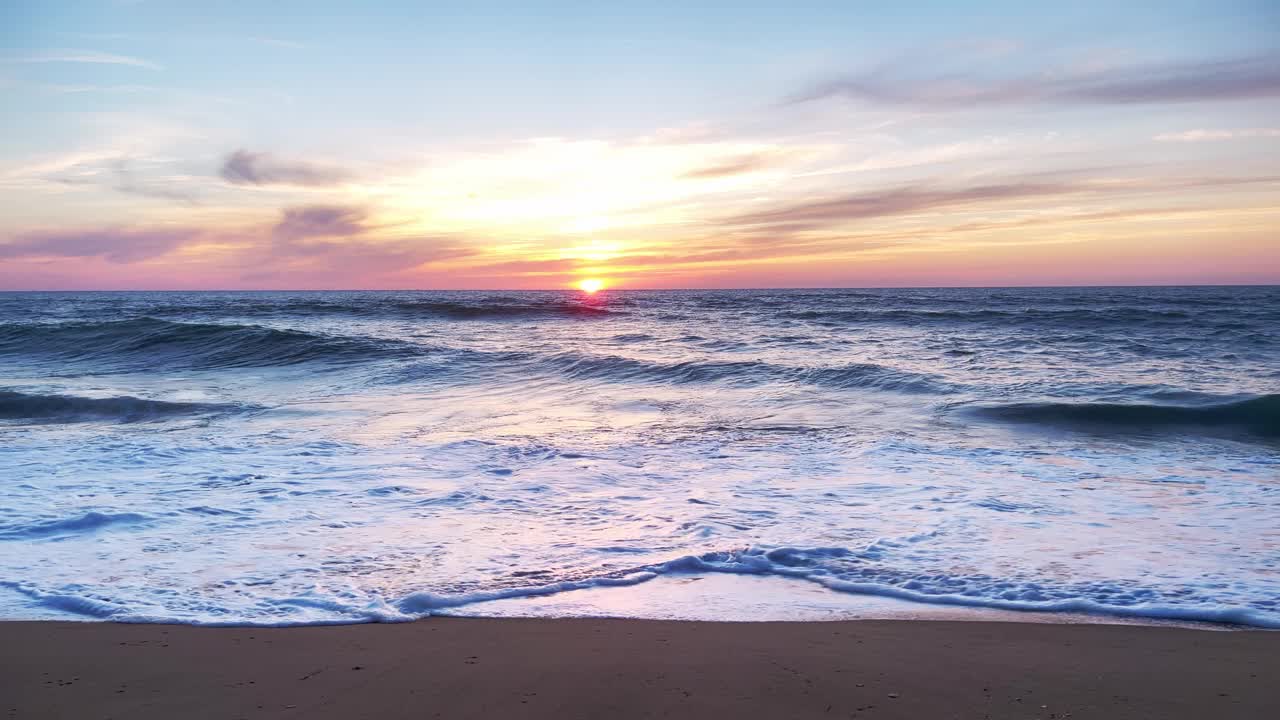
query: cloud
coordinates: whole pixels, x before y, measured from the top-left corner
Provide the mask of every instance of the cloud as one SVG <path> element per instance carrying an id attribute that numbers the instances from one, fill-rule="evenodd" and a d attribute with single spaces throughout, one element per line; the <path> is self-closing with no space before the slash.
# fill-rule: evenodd
<path id="1" fill-rule="evenodd" d="M 1063 182 L 1019 182 L 1015 181 L 955 189 L 939 189 L 927 187 L 904 187 L 885 191 L 851 194 L 828 200 L 801 203 L 770 210 L 740 215 L 730 219 L 728 224 L 739 225 L 799 226 L 803 229 L 813 229 L 815 223 L 830 223 L 884 217 L 974 204 L 984 202 L 1071 194 L 1084 191 L 1087 187 Z"/>
<path id="2" fill-rule="evenodd" d="M 63 49 L 52 49 L 17 58 L 15 62 L 28 63 L 80 63 L 121 65 L 139 67 L 157 71 L 164 70 L 162 66 L 150 61 L 134 57 L 87 50 Z"/>
<path id="3" fill-rule="evenodd" d="M 476 251 L 450 238 L 415 237 L 389 240 L 345 240 L 313 243 L 305 246 L 290 244 L 273 246 L 268 259 L 251 261 L 252 270 L 241 276 L 243 280 L 281 279 L 291 284 L 301 280 L 308 282 L 345 281 L 349 283 L 367 282 L 368 276 L 400 273 L 428 264 L 475 255 Z"/>
<path id="4" fill-rule="evenodd" d="M 701 167 L 685 173 L 681 177 L 688 179 L 714 179 L 750 173 L 767 168 L 775 164 L 776 160 L 772 155 L 765 153 L 754 153 L 733 158 L 714 164 Z"/>
<path id="5" fill-rule="evenodd" d="M 371 229 L 364 224 L 368 214 L 364 208 L 352 206 L 330 205 L 314 205 L 285 209 L 280 220 L 271 231 L 274 238 L 292 241 L 318 237 L 343 237 L 363 234 Z"/>
<path id="6" fill-rule="evenodd" d="M 492 263 L 469 267 L 467 271 L 471 274 L 480 274 L 498 277 L 556 275 L 571 272 L 579 268 L 592 265 L 591 261 L 575 258 L 559 258 L 551 259 L 515 260 Z"/>
<path id="7" fill-rule="evenodd" d="M 404 271 L 424 264 L 476 254 L 474 249 L 452 237 L 376 237 L 369 234 L 383 226 L 369 224 L 369 210 L 359 206 L 333 205 L 311 205 L 284 209 L 281 218 L 271 229 L 270 257 L 260 264 L 267 266 L 267 270 L 282 278 L 305 277 L 308 282 L 323 282 L 325 278 L 336 278 Z"/>
<path id="8" fill-rule="evenodd" d="M 107 157 L 95 157 L 59 168 L 59 173 L 46 176 L 49 180 L 70 186 L 105 186 L 119 192 L 140 196 L 174 201 L 189 205 L 199 204 L 197 198 L 191 193 L 175 188 L 170 177 L 162 181 L 141 179 L 133 170 L 130 157 L 124 156 Z"/>
<path id="9" fill-rule="evenodd" d="M 790 99 L 791 103 L 838 97 L 879 104 L 911 106 L 929 109 L 955 109 L 1044 104 L 1111 105 L 1210 102 L 1280 96 L 1280 56 L 1273 54 L 1233 59 L 1110 68 L 1091 71 L 1057 70 L 1035 74 L 1005 75 L 961 71 L 928 75 L 915 74 L 904 64 L 832 79 Z M 929 67 L 954 65 L 942 59 L 934 58 Z"/>
<path id="10" fill-rule="evenodd" d="M 0 245 L 0 258 L 37 258 L 46 257 L 77 258 L 100 257 L 112 263 L 132 263 L 161 256 L 198 237 L 202 231 L 188 228 L 145 230 L 120 228 L 94 230 L 37 232 L 19 236 L 16 240 Z"/>
<path id="11" fill-rule="evenodd" d="M 134 174 L 127 160 L 122 158 L 114 164 L 113 168 L 115 179 L 114 189 L 120 192 L 146 197 L 176 201 L 184 204 L 193 205 L 198 204 L 197 198 L 190 193 L 167 186 L 162 186 L 155 183 L 141 180 Z"/>
<path id="12" fill-rule="evenodd" d="M 350 177 L 350 173 L 343 169 L 304 162 L 278 160 L 268 153 L 254 153 L 241 149 L 228 155 L 220 170 L 221 177 L 231 183 L 241 185 L 291 185 L 313 187 L 331 186 L 345 183 Z"/>
<path id="13" fill-rule="evenodd" d="M 118 264 L 130 264 L 155 259 L 186 248 L 182 258 L 162 261 L 177 269 L 175 277 L 195 273 L 201 277 L 238 277 L 247 283 L 273 279 L 279 287 L 328 286 L 365 286 L 379 278 L 398 276 L 425 265 L 475 255 L 479 251 L 464 238 L 452 236 L 384 237 L 369 233 L 378 227 L 366 223 L 367 212 L 359 208 L 316 206 L 286 209 L 280 222 L 240 228 L 234 231 L 194 227 L 133 228 L 121 227 L 25 233 L 0 243 L 0 267 L 8 260 L 30 261 L 27 267 L 38 268 L 51 259 L 96 258 Z"/>
<path id="14" fill-rule="evenodd" d="M 721 220 L 718 227 L 719 232 L 730 233 L 748 243 L 757 242 L 771 244 L 791 242 L 798 236 L 802 239 L 809 233 L 835 229 L 852 222 L 945 210 L 974 210 L 991 211 L 1007 209 L 1008 202 L 1029 199 L 1041 200 L 1039 207 L 1043 211 L 1046 199 L 1057 198 L 1075 202 L 1203 188 L 1245 188 L 1250 186 L 1269 187 L 1280 182 L 1280 176 L 1202 176 L 1159 178 L 1074 179 L 1060 174 L 1041 173 L 1005 178 L 1001 181 L 966 187 L 943 187 L 926 183 L 871 192 L 848 194 L 828 199 L 793 204 L 734 216 Z"/>
<path id="15" fill-rule="evenodd" d="M 1162 142 L 1191 142 L 1263 137 L 1268 138 L 1280 137 L 1280 128 L 1254 128 L 1250 129 L 1224 130 L 1213 130 L 1197 129 L 1180 132 L 1165 133 L 1154 136 L 1154 140 Z"/>

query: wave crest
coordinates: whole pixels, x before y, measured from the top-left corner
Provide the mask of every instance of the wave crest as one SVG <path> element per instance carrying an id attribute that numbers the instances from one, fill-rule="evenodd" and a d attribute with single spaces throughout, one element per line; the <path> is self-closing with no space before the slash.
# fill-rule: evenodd
<path id="1" fill-rule="evenodd" d="M 52 360 L 104 363 L 117 366 L 210 368 L 281 366 L 317 361 L 335 362 L 410 356 L 420 349 L 407 343 L 364 337 L 350 337 L 264 327 L 256 325 L 181 323 L 151 318 L 118 321 L 0 325 L 0 355 L 23 355 Z"/>
<path id="2" fill-rule="evenodd" d="M 538 298 L 496 297 L 445 299 L 390 299 L 362 298 L 331 300 L 304 298 L 272 302 L 248 301 L 233 303 L 189 303 L 158 306 L 148 311 L 155 315 L 189 317 L 194 315 L 249 318 L 260 317 L 347 316 L 376 318 L 464 320 L 577 317 L 583 318 L 604 317 L 621 314 L 620 310 L 559 297 Z M 623 304 L 614 300 L 610 305 Z"/>
<path id="3" fill-rule="evenodd" d="M 168 402 L 127 396 L 104 398 L 91 398 L 51 394 L 30 394 L 0 389 L 0 419 L 32 421 L 53 424 L 100 421 L 128 423 L 165 419 L 177 416 L 207 414 L 239 409 L 241 406 L 211 403 Z"/>
<path id="4" fill-rule="evenodd" d="M 115 527 L 126 527 L 149 523 L 152 518 L 136 513 L 109 513 L 90 511 L 78 516 L 45 521 L 27 525 L 0 526 L 0 540 L 31 540 L 81 535 Z"/>
<path id="5" fill-rule="evenodd" d="M 548 357 L 542 362 L 572 379 L 585 379 L 615 382 L 653 382 L 678 384 L 722 382 L 744 386 L 749 386 L 772 382 L 785 382 L 815 385 L 837 389 L 870 389 L 914 393 L 944 393 L 952 389 L 948 383 L 932 376 L 868 363 L 859 363 L 830 367 L 796 367 L 779 365 L 761 361 L 690 361 L 667 364 L 617 356 L 598 356 L 567 352 Z"/>
<path id="6" fill-rule="evenodd" d="M 1186 325 L 1195 318 L 1192 314 L 1183 310 L 1170 310 L 1124 307 L 1096 309 L 1020 309 L 1016 310 L 996 309 L 859 309 L 807 310 L 786 312 L 781 315 L 787 319 L 818 321 L 827 324 L 986 324 L 1043 326 L 1057 328 L 1084 328 L 1122 325 L 1163 326 Z"/>
<path id="7" fill-rule="evenodd" d="M 1241 431 L 1269 437 L 1280 437 L 1280 394 L 1269 394 L 1239 401 L 1211 404 L 1183 405 L 1104 403 L 1065 403 L 1061 402 L 1021 403 L 977 407 L 972 410 L 979 415 L 1002 421 L 1103 429 L 1173 429 L 1216 428 Z"/>

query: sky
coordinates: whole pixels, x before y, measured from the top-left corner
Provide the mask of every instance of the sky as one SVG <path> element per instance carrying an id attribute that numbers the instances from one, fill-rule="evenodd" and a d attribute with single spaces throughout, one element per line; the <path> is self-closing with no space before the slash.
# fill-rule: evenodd
<path id="1" fill-rule="evenodd" d="M 495 3 L 100 0 L 0 0 L 0 289 L 342 289 L 565 288 L 591 277 L 621 288 L 959 286 L 1280 283 L 1280 5 L 1271 0 L 1166 2 Z"/>

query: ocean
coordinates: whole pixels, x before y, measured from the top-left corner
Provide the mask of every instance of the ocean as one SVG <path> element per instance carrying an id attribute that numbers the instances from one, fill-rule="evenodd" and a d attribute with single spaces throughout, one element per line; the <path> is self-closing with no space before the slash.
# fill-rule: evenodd
<path id="1" fill-rule="evenodd" d="M 759 592 L 771 593 L 770 618 L 801 618 L 813 602 L 891 601 L 907 607 L 985 608 L 1280 627 L 1280 288 L 1274 287 L 528 292 L 180 292 L 0 293 L 0 617 L 282 625 L 408 620 L 434 614 L 519 613 L 521 607 L 645 617 L 661 594 L 663 615 L 758 620 Z M 652 589 L 732 579 L 710 610 L 695 596 Z"/>

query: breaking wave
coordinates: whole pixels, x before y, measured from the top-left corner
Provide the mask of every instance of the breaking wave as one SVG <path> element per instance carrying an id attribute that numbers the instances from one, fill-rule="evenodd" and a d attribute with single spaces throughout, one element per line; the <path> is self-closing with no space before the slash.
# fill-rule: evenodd
<path id="1" fill-rule="evenodd" d="M 0 420 L 20 420 L 51 424 L 102 421 L 125 423 L 152 421 L 180 416 L 219 413 L 241 409 L 241 406 L 225 404 L 174 402 L 151 400 L 128 396 L 104 398 L 92 398 L 52 394 L 30 394 L 0 389 Z"/>
<path id="2" fill-rule="evenodd" d="M 1212 428 L 1242 431 L 1270 437 L 1280 436 L 1280 394 L 1270 394 L 1239 401 L 1211 404 L 1180 405 L 1106 403 L 1019 403 L 977 407 L 972 410 L 979 415 L 1002 421 L 1044 424 L 1087 429 L 1173 430 L 1203 428 Z"/>
<path id="3" fill-rule="evenodd" d="M 407 357 L 423 350 L 409 343 L 364 337 L 353 337 L 235 324 L 179 323 L 149 317 L 116 321 L 0 325 L 0 355 L 19 355 L 57 361 L 74 361 L 150 369 L 162 367 L 215 368 L 285 366 L 317 361 L 336 362 Z"/>
<path id="4" fill-rule="evenodd" d="M 409 621 L 497 600 L 546 596 L 593 588 L 622 587 L 640 584 L 661 576 L 718 573 L 774 576 L 815 583 L 836 592 L 884 597 L 922 603 L 1019 611 L 1076 613 L 1103 616 L 1236 624 L 1280 629 L 1279 602 L 1273 599 L 1233 598 L 1234 602 L 1223 602 L 1219 585 L 1147 585 L 1127 579 L 1063 580 L 1050 577 L 1003 577 L 972 572 L 900 567 L 886 561 L 886 555 L 919 539 L 908 538 L 900 540 L 880 539 L 863 548 L 759 546 L 678 557 L 670 561 L 599 574 L 565 578 L 535 585 L 515 585 L 453 592 L 417 591 L 398 596 L 309 593 L 292 597 L 264 598 L 256 601 L 251 615 L 202 603 L 189 609 L 172 597 L 125 604 L 114 598 L 67 592 L 67 588 L 47 590 L 23 583 L 0 583 L 52 609 L 125 622 L 176 622 L 198 625 L 278 626 Z M 141 515 L 101 516 L 93 512 L 83 518 L 49 523 L 17 533 L 29 539 L 96 530 L 118 522 L 127 525 L 149 521 Z"/>

